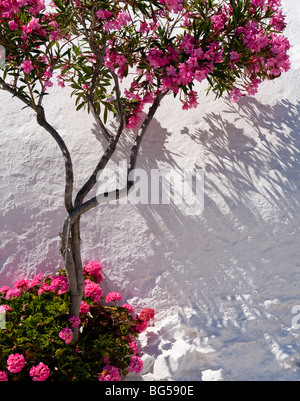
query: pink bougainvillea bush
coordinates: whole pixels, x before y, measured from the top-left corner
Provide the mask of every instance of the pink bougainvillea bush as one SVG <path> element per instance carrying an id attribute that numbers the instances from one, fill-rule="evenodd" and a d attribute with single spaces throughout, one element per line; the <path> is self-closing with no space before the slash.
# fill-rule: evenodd
<path id="1" fill-rule="evenodd" d="M 141 372 L 144 364 L 138 354 L 138 345 L 135 341 L 139 334 L 146 329 L 150 321 L 154 319 L 154 309 L 147 308 L 136 314 L 130 304 L 122 304 L 120 293 L 111 292 L 104 296 L 103 291 L 99 285 L 102 281 L 101 266 L 98 262 L 91 262 L 84 267 L 86 285 L 85 292 L 81 305 L 79 317 L 69 315 L 70 301 L 69 289 L 64 270 L 55 275 L 45 276 L 39 274 L 30 280 L 24 279 L 16 281 L 14 288 L 0 287 L 0 313 L 5 313 L 6 319 L 5 329 L 0 330 L 0 381 L 43 381 L 47 380 L 54 381 L 117 381 L 130 372 Z M 80 334 L 79 341 L 75 344 L 73 340 L 73 327 L 79 327 Z"/>
<path id="2" fill-rule="evenodd" d="M 78 108 L 88 106 L 89 111 L 120 114 L 121 104 L 126 116 L 126 127 L 135 127 L 141 118 L 141 113 L 147 104 L 153 103 L 158 94 L 178 94 L 184 110 L 196 107 L 198 95 L 194 88 L 195 83 L 207 80 L 210 87 L 218 96 L 228 92 L 234 102 L 242 96 L 255 94 L 263 79 L 274 79 L 290 68 L 288 52 L 290 46 L 287 38 L 281 35 L 286 25 L 280 0 L 154 0 L 150 1 L 130 0 L 119 1 L 103 0 L 53 0 L 50 9 L 46 10 L 44 0 L 3 0 L 0 5 L 0 19 L 3 35 L 0 41 L 7 51 L 6 73 L 15 77 L 15 88 L 20 82 L 19 91 L 36 107 L 47 90 L 53 83 L 55 70 L 59 71 L 55 78 L 62 88 L 69 82 L 74 89 Z M 133 77 L 129 85 L 120 94 L 119 105 L 110 92 L 112 83 L 129 76 L 129 72 Z"/>

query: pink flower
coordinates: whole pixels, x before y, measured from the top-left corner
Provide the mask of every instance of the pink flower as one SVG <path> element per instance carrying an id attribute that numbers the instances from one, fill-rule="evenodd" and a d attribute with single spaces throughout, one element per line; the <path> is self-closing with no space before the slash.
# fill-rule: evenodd
<path id="1" fill-rule="evenodd" d="M 215 29 L 218 31 L 222 30 L 223 29 L 225 24 L 227 20 L 227 18 L 225 14 L 218 14 L 220 15 L 215 15 L 211 17 L 211 20 Z"/>
<path id="2" fill-rule="evenodd" d="M 258 88 L 259 84 L 263 81 L 260 79 L 253 79 L 250 85 L 247 87 L 247 91 L 248 95 L 253 96 L 257 93 Z"/>
<path id="3" fill-rule="evenodd" d="M 44 381 L 48 378 L 50 374 L 50 370 L 48 366 L 41 362 L 36 366 L 34 366 L 31 368 L 29 373 L 32 378 L 33 381 Z"/>
<path id="4" fill-rule="evenodd" d="M 139 320 L 140 319 L 144 321 L 151 321 L 149 320 L 154 319 L 155 313 L 154 309 L 148 308 L 146 308 L 142 310 L 139 316 Z"/>
<path id="5" fill-rule="evenodd" d="M 73 334 L 72 330 L 68 328 L 64 328 L 59 334 L 59 337 L 64 340 L 66 344 L 68 344 L 72 341 L 73 335 Z"/>
<path id="6" fill-rule="evenodd" d="M 187 100 L 184 103 L 182 108 L 183 110 L 187 110 L 193 108 L 197 108 L 198 104 L 197 100 L 198 96 L 197 92 L 195 91 L 190 91 L 187 96 L 188 96 Z"/>
<path id="7" fill-rule="evenodd" d="M 113 15 L 113 13 L 107 10 L 103 10 L 99 9 L 96 13 L 96 15 L 97 15 L 99 19 L 108 19 L 112 17 Z"/>
<path id="8" fill-rule="evenodd" d="M 3 296 L 7 295 L 5 294 L 11 289 L 7 286 L 4 286 L 0 287 L 0 292 Z"/>
<path id="9" fill-rule="evenodd" d="M 112 21 L 106 21 L 103 26 L 106 31 L 113 30 L 117 30 L 122 28 L 122 26 L 124 26 L 131 22 L 131 18 L 129 14 L 124 11 L 121 11 L 118 15 L 116 19 Z M 98 12 L 97 11 L 97 15 L 105 15 Z"/>
<path id="10" fill-rule="evenodd" d="M 235 88 L 231 91 L 230 95 L 232 103 L 234 103 L 238 102 L 238 101 L 243 95 L 240 89 L 236 88 Z"/>
<path id="11" fill-rule="evenodd" d="M 81 319 L 80 318 L 76 316 L 73 316 L 68 319 L 68 320 L 72 325 L 73 328 L 80 326 L 81 322 Z"/>
<path id="12" fill-rule="evenodd" d="M 136 355 L 138 351 L 138 346 L 136 342 L 134 341 L 132 341 L 128 343 L 129 345 L 132 349 L 134 353 L 134 355 Z"/>
<path id="13" fill-rule="evenodd" d="M 55 292 L 59 295 L 66 293 L 69 289 L 67 277 L 63 276 L 59 276 L 55 277 L 51 276 L 47 276 L 44 280 L 43 284 L 39 290 L 38 293 L 39 295 L 43 293 L 44 291 Z M 50 284 L 48 283 L 49 281 L 50 279 Z M 51 81 L 47 81 L 45 82 L 49 82 Z"/>
<path id="14" fill-rule="evenodd" d="M 136 331 L 140 333 L 144 331 L 147 327 L 150 320 L 153 319 L 154 319 L 155 312 L 153 309 L 149 308 L 145 308 L 145 309 L 141 311 L 140 316 L 139 314 L 138 319 L 142 321 L 141 323 L 137 324 L 136 329 Z"/>
<path id="15" fill-rule="evenodd" d="M 0 313 L 5 313 L 7 311 L 12 310 L 12 309 L 9 305 L 5 304 L 4 305 L 0 305 Z"/>
<path id="16" fill-rule="evenodd" d="M 122 298 L 120 294 L 115 292 L 109 292 L 107 296 L 106 295 L 106 299 L 105 302 L 107 303 L 111 301 L 115 301 L 123 299 Z"/>
<path id="17" fill-rule="evenodd" d="M 55 28 L 58 28 L 59 26 L 57 22 L 55 21 L 51 21 L 49 24 L 49 26 L 51 26 Z"/>
<path id="18" fill-rule="evenodd" d="M 25 60 L 20 64 L 22 65 L 20 65 L 22 69 L 23 69 L 25 73 L 28 73 L 34 69 L 33 65 L 32 64 L 31 60 Z"/>
<path id="19" fill-rule="evenodd" d="M 134 313 L 133 307 L 129 304 L 123 304 L 122 307 L 128 309 L 128 310 L 130 313 Z"/>
<path id="20" fill-rule="evenodd" d="M 0 381 L 8 381 L 8 377 L 6 372 L 2 371 L 0 371 Z"/>
<path id="21" fill-rule="evenodd" d="M 255 7 L 256 9 L 256 7 L 260 7 L 264 6 L 265 0 L 251 0 L 251 5 Z"/>
<path id="22" fill-rule="evenodd" d="M 28 284 L 29 288 L 33 288 L 32 287 L 40 285 L 41 280 L 42 280 L 43 275 L 44 274 L 40 273 L 35 276 L 34 277 Z"/>
<path id="23" fill-rule="evenodd" d="M 39 19 L 34 17 L 32 17 L 31 21 L 27 24 L 26 29 L 26 33 L 30 33 L 34 30 L 40 28 L 41 26 L 39 22 Z"/>
<path id="24" fill-rule="evenodd" d="M 60 75 L 58 75 L 57 78 L 58 85 L 63 88 L 65 87 L 64 78 Z"/>
<path id="25" fill-rule="evenodd" d="M 81 302 L 80 309 L 80 313 L 86 314 L 88 311 L 89 313 L 90 307 L 86 302 L 82 301 Z"/>
<path id="26" fill-rule="evenodd" d="M 95 283 L 88 279 L 86 279 L 85 282 L 85 296 L 93 298 L 94 302 L 99 302 L 103 294 L 103 292 L 99 285 Z"/>
<path id="27" fill-rule="evenodd" d="M 181 12 L 183 8 L 183 0 L 159 0 L 160 3 L 166 5 L 170 12 L 171 11 L 172 11 L 176 13 Z"/>
<path id="28" fill-rule="evenodd" d="M 121 381 L 121 378 L 119 372 L 117 368 L 108 364 L 104 366 L 102 373 L 98 376 L 100 382 L 101 381 Z"/>
<path id="29" fill-rule="evenodd" d="M 16 353 L 17 354 L 12 354 L 8 357 L 7 362 L 8 370 L 13 373 L 17 373 L 21 371 L 25 365 L 25 359 L 23 355 Z"/>
<path id="30" fill-rule="evenodd" d="M 9 289 L 6 293 L 6 294 L 5 298 L 9 300 L 10 299 L 19 297 L 21 294 L 21 290 L 19 289 Z"/>
<path id="31" fill-rule="evenodd" d="M 42 81 L 44 82 L 44 88 L 46 89 L 48 87 L 52 87 L 53 86 L 53 82 L 49 80 Z"/>
<path id="32" fill-rule="evenodd" d="M 50 78 L 54 75 L 53 74 L 51 70 L 49 66 L 45 72 L 43 77 L 46 79 L 46 78 Z"/>
<path id="33" fill-rule="evenodd" d="M 18 23 L 17 25 L 16 21 L 12 20 L 13 21 L 9 21 L 9 28 L 12 30 L 14 30 L 18 28 Z"/>
<path id="34" fill-rule="evenodd" d="M 27 280 L 25 279 L 21 279 L 17 281 L 14 286 L 15 289 L 18 289 L 24 292 L 27 292 L 29 288 L 29 284 Z"/>
<path id="35" fill-rule="evenodd" d="M 230 51 L 230 60 L 234 62 L 240 61 L 239 60 L 239 55 L 236 51 L 232 51 L 231 53 Z"/>
<path id="36" fill-rule="evenodd" d="M 85 275 L 94 276 L 96 279 L 98 284 L 99 283 L 102 281 L 102 276 L 101 271 L 102 269 L 101 264 L 95 261 L 91 261 L 85 266 L 83 270 Z"/>
<path id="37" fill-rule="evenodd" d="M 134 357 L 133 355 L 130 361 L 129 368 L 128 367 L 129 372 L 133 372 L 140 373 L 142 371 L 143 367 L 143 362 L 141 358 L 135 355 Z"/>
<path id="38" fill-rule="evenodd" d="M 61 31 L 60 29 L 53 31 L 50 35 L 49 39 L 52 41 L 57 41 L 59 39 L 59 35 Z"/>

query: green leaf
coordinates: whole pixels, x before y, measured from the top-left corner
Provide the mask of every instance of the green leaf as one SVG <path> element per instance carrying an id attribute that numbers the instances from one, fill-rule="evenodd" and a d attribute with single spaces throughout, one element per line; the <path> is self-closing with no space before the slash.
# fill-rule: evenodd
<path id="1" fill-rule="evenodd" d="M 80 110 L 84 105 L 85 107 L 86 102 L 83 102 L 77 106 L 76 111 Z"/>
<path id="2" fill-rule="evenodd" d="M 105 107 L 104 112 L 104 117 L 103 115 L 104 121 L 105 125 L 107 122 L 108 115 L 108 111 L 107 107 Z"/>

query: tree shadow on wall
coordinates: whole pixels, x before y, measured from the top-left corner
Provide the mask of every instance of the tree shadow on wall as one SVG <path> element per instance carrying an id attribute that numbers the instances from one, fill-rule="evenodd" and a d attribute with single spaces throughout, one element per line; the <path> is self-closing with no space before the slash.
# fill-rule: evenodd
<path id="1" fill-rule="evenodd" d="M 205 168 L 206 175 L 205 180 L 206 187 L 218 193 L 229 208 L 243 205 L 256 218 L 260 218 L 254 206 L 249 201 L 249 194 L 259 193 L 275 205 L 278 199 L 283 197 L 286 192 L 293 203 L 298 204 L 296 199 L 292 194 L 299 186 L 300 120 L 299 122 L 300 102 L 294 104 L 286 99 L 279 102 L 272 106 L 262 104 L 254 98 L 243 98 L 236 106 L 229 101 L 225 101 L 225 109 L 218 113 L 212 112 L 204 115 L 205 129 L 196 127 L 192 133 L 186 126 L 182 128 L 181 133 L 190 137 L 195 144 L 204 147 L 204 158 L 202 166 L 193 165 L 189 168 Z M 170 151 L 167 144 L 173 135 L 154 118 L 143 141 L 136 167 L 144 169 L 150 174 L 151 170 L 166 166 L 171 169 L 182 170 L 180 163 L 181 149 L 175 152 Z M 134 138 L 137 133 L 137 129 L 131 132 L 129 129 L 121 139 L 116 153 L 112 159 L 115 163 L 127 160 Z M 171 205 L 158 205 L 154 209 L 156 214 L 165 210 L 172 214 L 176 221 L 182 222 L 182 217 L 178 208 L 171 201 Z M 96 126 L 92 133 L 105 145 L 103 139 Z M 111 123 L 112 132 L 116 131 L 118 123 Z M 152 205 L 140 205 L 144 210 L 152 209 Z M 206 204 L 211 200 L 207 190 L 205 194 Z M 226 182 L 226 188 L 222 188 L 217 182 Z"/>
<path id="2" fill-rule="evenodd" d="M 206 186 L 217 192 L 230 209 L 239 205 L 251 213 L 255 219 L 260 220 L 261 216 L 259 211 L 251 201 L 255 194 L 262 196 L 266 201 L 276 207 L 277 202 L 283 199 L 290 204 L 291 208 L 299 205 L 299 200 L 295 195 L 300 183 L 300 172 L 299 168 L 300 148 L 299 121 L 300 103 L 293 104 L 287 100 L 283 100 L 272 106 L 262 104 L 253 98 L 242 100 L 237 106 L 228 101 L 225 110 L 221 113 L 210 113 L 203 117 L 209 129 L 204 130 L 196 129 L 192 135 L 195 140 L 199 141 L 205 146 L 206 162 Z M 226 182 L 226 188 L 218 183 Z M 237 127 L 243 122 L 243 128 Z"/>
<path id="3" fill-rule="evenodd" d="M 284 201 L 287 207 L 290 206 L 290 212 L 299 205 L 297 190 L 300 186 L 300 119 L 300 102 L 294 104 L 286 99 L 279 102 L 272 106 L 262 104 L 253 98 L 241 99 L 239 105 L 233 105 L 230 101 L 226 101 L 226 108 L 220 113 L 207 113 L 203 118 L 206 125 L 205 129 L 195 127 L 194 133 L 184 126 L 182 133 L 190 136 L 195 143 L 204 146 L 205 187 L 205 208 L 214 203 L 216 212 L 220 212 L 214 199 L 219 199 L 232 211 L 238 207 L 258 221 L 263 221 L 260 212 L 255 204 L 250 200 L 257 194 L 275 207 L 278 202 Z M 145 138 L 143 148 L 146 158 L 140 156 L 138 160 L 139 165 L 149 171 L 158 167 L 161 160 L 169 163 L 170 168 L 181 168 L 166 148 L 164 144 L 167 137 L 172 136 L 155 121 L 150 127 L 149 138 Z M 160 214 L 165 224 L 169 223 L 173 230 L 191 229 L 189 221 L 198 221 L 196 216 L 191 217 L 183 215 L 173 203 L 169 205 L 136 205 L 140 212 L 149 222 L 152 227 L 155 222 L 155 215 Z M 151 139 L 155 136 L 164 146 L 154 146 Z M 192 168 L 204 166 L 189 166 Z"/>
<path id="4" fill-rule="evenodd" d="M 282 217 L 287 228 L 299 218 L 300 156 L 300 102 L 294 104 L 285 99 L 273 105 L 265 105 L 252 98 L 244 98 L 236 106 L 227 101 L 223 110 L 205 114 L 203 118 L 204 124 L 191 130 L 186 127 L 182 127 L 182 134 L 190 137 L 200 149 L 204 148 L 202 166 L 193 165 L 189 168 L 205 168 L 204 212 L 200 215 L 186 215 L 182 208 L 172 202 L 166 205 L 142 204 L 133 205 L 137 213 L 148 228 L 144 235 L 148 237 L 145 253 L 147 261 L 146 269 L 140 272 L 140 259 L 132 260 L 132 268 L 138 271 L 140 293 L 156 285 L 157 277 L 164 277 L 159 285 L 167 294 L 169 287 L 172 294 L 177 287 L 181 305 L 193 303 L 187 289 L 189 285 L 193 288 L 193 277 L 202 277 L 213 273 L 218 281 L 222 283 L 225 291 L 228 274 L 218 266 L 232 265 L 232 259 L 240 257 L 245 247 L 244 258 L 240 263 L 246 265 L 252 257 L 251 250 L 257 249 L 255 263 L 259 264 L 265 253 L 258 231 L 265 233 L 265 244 L 269 244 L 271 248 L 276 246 L 270 214 L 276 213 Z M 153 120 L 143 142 L 137 165 L 148 172 L 166 165 L 171 169 L 182 170 L 180 148 L 175 153 L 169 152 L 168 143 L 173 140 L 172 133 L 162 127 L 157 120 Z M 133 139 L 130 133 L 120 143 L 115 162 L 125 159 Z M 107 205 L 107 213 L 114 213 L 117 205 Z M 249 249 L 247 243 L 247 237 L 255 238 Z M 235 271 L 237 282 L 241 281 L 240 273 Z M 212 301 L 208 292 L 206 298 L 208 304 Z M 166 294 L 166 306 L 171 302 Z M 183 277 L 183 271 L 188 272 L 187 276 Z M 113 237 L 110 244 L 115 245 Z M 184 278 L 185 288 L 181 285 Z M 161 296 L 160 307 L 164 300 Z M 132 247 L 136 246 L 132 238 Z"/>
<path id="5" fill-rule="evenodd" d="M 138 258 L 132 261 L 131 267 L 136 273 L 138 289 L 134 296 L 147 297 L 157 302 L 158 311 L 166 309 L 176 322 L 160 329 L 158 334 L 171 349 L 180 323 L 180 335 L 182 340 L 193 345 L 201 337 L 212 335 L 216 340 L 212 347 L 223 351 L 241 335 L 241 327 L 245 328 L 243 340 L 256 341 L 267 332 L 275 338 L 279 320 L 288 326 L 283 310 L 289 310 L 286 304 L 298 299 L 299 265 L 298 249 L 300 209 L 300 102 L 294 103 L 285 98 L 273 105 L 264 105 L 254 98 L 244 98 L 236 106 L 226 101 L 223 110 L 204 114 L 202 124 L 193 128 L 182 127 L 181 133 L 191 139 L 199 149 L 203 149 L 203 163 L 189 167 L 205 167 L 205 206 L 202 215 L 187 216 L 180 207 L 172 202 L 168 205 L 139 204 L 132 206 L 148 228 L 143 263 Z M 148 171 L 159 168 L 161 164 L 180 170 L 184 167 L 180 162 L 182 156 L 180 147 L 175 153 L 169 152 L 168 145 L 176 135 L 161 127 L 159 121 L 153 120 L 143 143 L 142 152 L 138 159 L 138 166 Z M 288 293 L 288 299 L 282 299 L 279 311 L 265 311 L 261 305 L 262 300 L 272 299 Z M 283 348 L 288 354 L 297 346 L 290 336 L 290 350 Z M 131 288 L 125 288 L 125 298 L 132 298 Z M 196 363 L 185 373 L 187 378 L 191 377 Z M 284 294 L 282 287 L 286 284 L 288 288 Z M 149 354 L 153 353 L 149 340 Z M 283 251 L 280 258 L 278 248 Z M 129 141 L 120 145 L 128 146 Z M 140 249 L 138 257 L 144 252 Z"/>
<path id="6" fill-rule="evenodd" d="M 264 105 L 253 98 L 243 99 L 237 106 L 226 101 L 224 110 L 219 113 L 207 113 L 203 118 L 205 124 L 204 128 L 195 128 L 193 132 L 184 126 L 182 133 L 187 134 L 200 146 L 204 146 L 203 165 L 190 167 L 205 167 L 205 193 L 204 212 L 199 216 L 187 216 L 176 204 L 164 205 L 135 205 L 137 211 L 149 227 L 149 235 L 156 237 L 149 244 L 153 252 L 152 260 L 148 257 L 150 273 L 154 268 L 153 283 L 156 279 L 155 275 L 162 275 L 169 287 L 178 288 L 182 305 L 190 304 L 189 292 L 182 287 L 182 279 L 189 286 L 189 277 L 199 277 L 207 275 L 207 270 L 212 269 L 220 282 L 224 282 L 225 270 L 215 268 L 221 265 L 232 264 L 233 252 L 240 256 L 243 245 L 245 247 L 244 264 L 253 257 L 247 247 L 247 238 L 256 238 L 251 247 L 257 250 L 255 263 L 260 264 L 264 256 L 265 249 L 257 232 L 265 232 L 265 246 L 276 247 L 273 236 L 272 213 L 281 215 L 287 228 L 299 218 L 300 158 L 300 103 L 293 104 L 287 99 L 278 102 L 274 105 Z M 156 148 L 154 156 L 145 138 L 143 151 L 150 157 L 139 159 L 139 166 L 149 171 L 158 167 L 157 160 L 168 160 L 171 168 L 180 168 L 172 156 L 164 147 Z M 159 124 L 156 120 L 150 128 L 149 136 L 165 137 L 165 130 L 160 131 Z M 182 271 L 188 272 L 186 277 L 182 277 Z M 208 294 L 207 303 L 211 302 Z"/>

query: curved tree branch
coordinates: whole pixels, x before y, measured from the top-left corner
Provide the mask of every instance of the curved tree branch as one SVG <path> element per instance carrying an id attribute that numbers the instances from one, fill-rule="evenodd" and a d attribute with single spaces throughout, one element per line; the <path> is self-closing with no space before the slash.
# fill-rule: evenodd
<path id="1" fill-rule="evenodd" d="M 37 122 L 52 136 L 58 145 L 63 155 L 65 166 L 66 177 L 65 181 L 65 205 L 66 209 L 69 214 L 73 211 L 73 205 L 72 196 L 73 192 L 74 178 L 73 167 L 70 153 L 63 139 L 58 133 L 47 121 L 45 115 L 43 106 L 38 106 L 37 111 Z"/>
<path id="2" fill-rule="evenodd" d="M 120 190 L 119 189 L 96 196 L 85 202 L 80 204 L 81 203 L 75 204 L 75 207 L 71 214 L 69 215 L 71 223 L 74 221 L 80 216 L 100 204 L 109 202 L 111 200 L 117 200 L 127 196 L 134 185 L 134 182 L 130 180 L 130 174 L 135 168 L 138 155 L 141 144 L 145 134 L 159 106 L 161 101 L 166 94 L 167 93 L 159 93 L 151 106 L 147 115 L 137 135 L 133 146 L 131 150 L 128 169 L 127 174 L 127 183 L 125 187 Z M 98 202 L 101 196 L 102 201 Z M 94 176 L 94 180 L 96 180 L 96 176 Z M 105 164 L 107 163 L 109 159 L 108 159 Z"/>
<path id="3" fill-rule="evenodd" d="M 3 90 L 5 90 L 10 93 L 14 96 L 16 97 L 24 103 L 29 107 L 33 109 L 33 107 L 29 98 L 24 95 L 20 93 L 11 85 L 7 83 L 0 77 L 0 84 Z"/>
<path id="4" fill-rule="evenodd" d="M 87 195 L 93 188 L 97 181 L 97 176 L 100 170 L 104 169 L 112 156 L 115 150 L 120 138 L 124 128 L 125 121 L 124 110 L 121 101 L 121 95 L 118 77 L 115 73 L 111 73 L 115 82 L 115 91 L 117 100 L 118 110 L 120 117 L 120 125 L 114 138 L 108 132 L 99 116 L 95 111 L 96 116 L 93 116 L 98 120 L 100 125 L 104 127 L 102 131 L 104 133 L 105 131 L 110 135 L 109 140 L 109 144 L 100 160 L 95 169 L 90 177 L 83 186 L 78 193 L 75 200 L 75 208 L 81 205 L 84 199 Z"/>
<path id="5" fill-rule="evenodd" d="M 97 112 L 93 101 L 90 95 L 86 95 L 86 99 L 91 110 L 93 116 L 101 132 L 107 141 L 111 141 L 109 140 L 113 137 L 111 135 L 105 126 L 101 118 Z"/>

